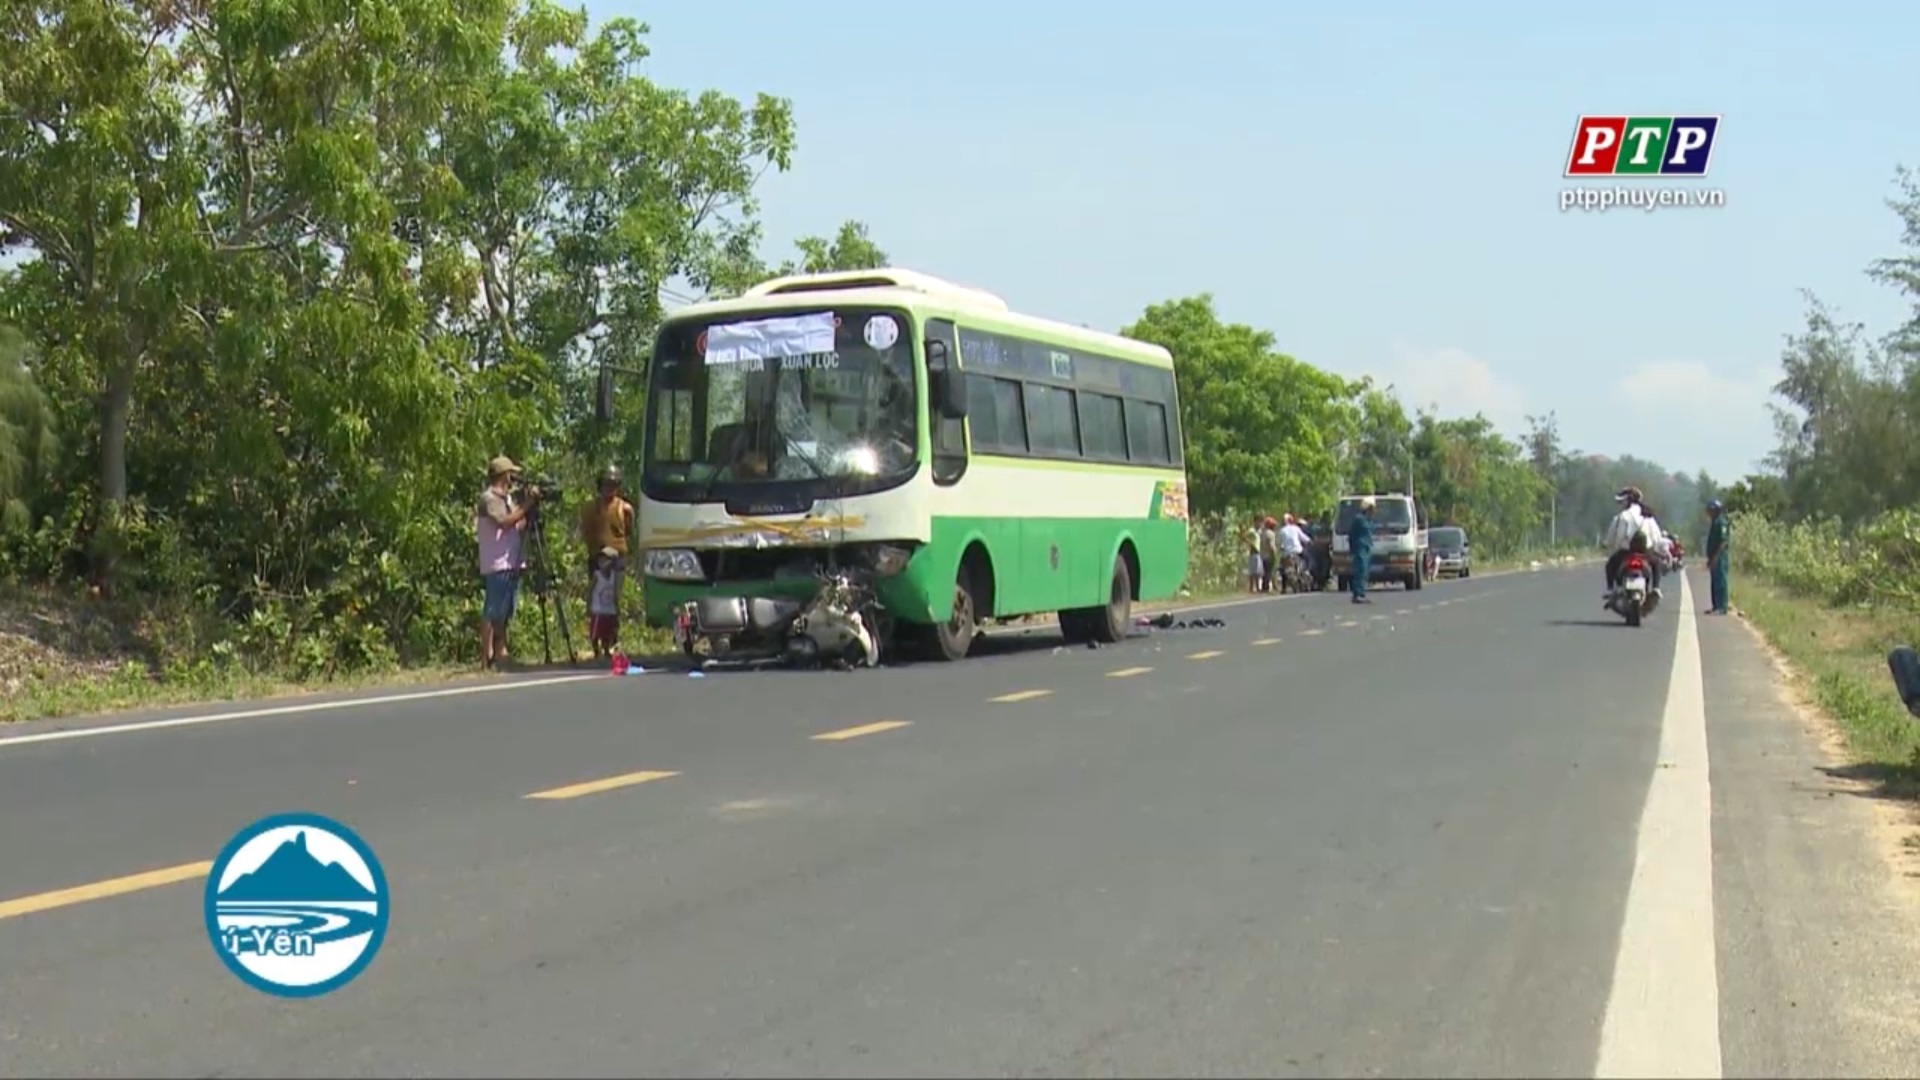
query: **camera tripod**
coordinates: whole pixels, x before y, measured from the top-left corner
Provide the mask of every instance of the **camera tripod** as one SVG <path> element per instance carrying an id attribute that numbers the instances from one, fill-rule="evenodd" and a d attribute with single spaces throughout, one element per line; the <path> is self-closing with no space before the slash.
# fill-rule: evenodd
<path id="1" fill-rule="evenodd" d="M 549 622 L 558 627 L 570 666 L 578 666 L 579 658 L 574 646 L 564 609 L 563 597 L 551 573 L 543 507 L 539 501 L 530 506 L 527 516 L 526 544 L 527 588 L 538 600 L 542 614 L 541 637 L 545 662 L 550 666 L 553 662 Z"/>

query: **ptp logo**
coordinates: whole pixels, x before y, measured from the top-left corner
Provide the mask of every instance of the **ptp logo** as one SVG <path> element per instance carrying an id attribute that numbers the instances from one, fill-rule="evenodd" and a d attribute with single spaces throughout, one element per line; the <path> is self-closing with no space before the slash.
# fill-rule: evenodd
<path id="1" fill-rule="evenodd" d="M 1578 121 L 1564 174 L 1566 178 L 1607 176 L 1702 177 L 1707 174 L 1720 116 L 1646 117 L 1600 116 L 1582 115 Z"/>

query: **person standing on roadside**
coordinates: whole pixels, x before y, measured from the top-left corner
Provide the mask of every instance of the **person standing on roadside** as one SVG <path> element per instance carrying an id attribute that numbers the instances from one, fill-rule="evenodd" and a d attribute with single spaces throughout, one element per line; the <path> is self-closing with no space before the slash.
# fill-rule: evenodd
<path id="1" fill-rule="evenodd" d="M 609 464 L 598 474 L 596 498 L 587 501 L 580 507 L 579 534 L 585 548 L 588 588 L 592 587 L 594 566 L 603 551 L 610 548 L 618 553 L 614 570 L 623 580 L 626 561 L 630 555 L 635 515 L 634 507 L 621 496 L 622 474 L 617 466 Z"/>
<path id="2" fill-rule="evenodd" d="M 505 455 L 493 458 L 488 467 L 488 482 L 476 501 L 475 524 L 479 569 L 483 584 L 483 602 L 480 641 L 482 670 L 496 668 L 508 662 L 508 628 L 514 613 L 521 572 L 523 568 L 523 537 L 531 501 L 523 505 L 514 496 L 511 488 L 521 469 Z"/>
<path id="3" fill-rule="evenodd" d="M 1350 557 L 1349 580 L 1352 602 L 1356 604 L 1371 603 L 1366 594 L 1373 546 L 1372 518 L 1376 510 L 1376 500 L 1370 495 L 1361 500 L 1359 512 L 1353 515 L 1347 530 Z"/>
<path id="4" fill-rule="evenodd" d="M 1730 613 L 1728 587 L 1730 524 L 1721 502 L 1716 499 L 1708 502 L 1706 509 L 1709 519 L 1709 524 L 1705 547 L 1710 576 L 1710 603 L 1709 614 L 1725 615 Z"/>
<path id="5" fill-rule="evenodd" d="M 1259 593 L 1264 579 L 1264 563 L 1261 555 L 1262 521 L 1261 516 L 1255 516 L 1243 542 L 1245 553 L 1245 576 L 1250 593 Z"/>
<path id="6" fill-rule="evenodd" d="M 1279 556 L 1276 519 L 1268 515 L 1262 522 L 1259 532 L 1259 542 L 1262 565 L 1261 592 L 1273 592 L 1277 586 Z"/>

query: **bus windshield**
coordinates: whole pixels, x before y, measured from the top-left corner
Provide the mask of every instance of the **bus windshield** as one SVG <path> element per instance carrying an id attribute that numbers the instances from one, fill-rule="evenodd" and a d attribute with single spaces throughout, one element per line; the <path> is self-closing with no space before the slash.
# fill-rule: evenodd
<path id="1" fill-rule="evenodd" d="M 721 487 L 786 482 L 828 481 L 845 494 L 889 485 L 912 471 L 916 464 L 917 421 L 910 319 L 902 312 L 868 307 L 740 315 L 670 324 L 661 331 L 651 370 L 643 483 L 659 494 L 704 497 Z"/>

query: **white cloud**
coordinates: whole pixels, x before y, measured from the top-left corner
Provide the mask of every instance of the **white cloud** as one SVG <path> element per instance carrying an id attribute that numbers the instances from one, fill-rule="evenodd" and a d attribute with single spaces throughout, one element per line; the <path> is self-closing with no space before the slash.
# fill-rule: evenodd
<path id="1" fill-rule="evenodd" d="M 1648 361 L 1638 364 L 1614 382 L 1607 397 L 1630 425 L 1622 431 L 1645 445 L 1642 449 L 1620 448 L 1679 468 L 1705 467 L 1717 476 L 1736 477 L 1750 470 L 1772 445 L 1771 388 L 1779 375 L 1769 367 L 1731 376 L 1697 361 Z"/>
<path id="2" fill-rule="evenodd" d="M 1766 417 L 1774 377 L 1766 372 L 1738 378 L 1722 375 L 1699 361 L 1658 361 L 1640 363 L 1613 385 L 1611 398 L 1645 420 L 1685 416 L 1693 423 L 1719 415 L 1735 421 L 1740 417 L 1727 415 L 1741 413 Z"/>
<path id="3" fill-rule="evenodd" d="M 1422 347 L 1396 340 L 1392 347 L 1392 363 L 1387 370 L 1373 373 L 1377 383 L 1392 385 L 1410 412 L 1432 406 L 1444 417 L 1461 417 L 1483 412 L 1502 432 L 1522 431 L 1528 410 L 1526 392 L 1518 385 L 1501 377 L 1487 362 L 1457 347 Z"/>

